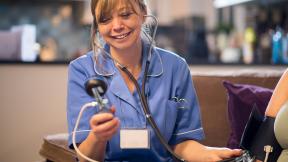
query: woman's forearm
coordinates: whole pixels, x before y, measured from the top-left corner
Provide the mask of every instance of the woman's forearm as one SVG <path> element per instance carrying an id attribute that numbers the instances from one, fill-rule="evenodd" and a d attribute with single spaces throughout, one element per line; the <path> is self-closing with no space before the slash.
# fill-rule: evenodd
<path id="1" fill-rule="evenodd" d="M 107 142 L 99 141 L 93 133 L 94 132 L 90 132 L 87 138 L 79 145 L 79 149 L 81 152 L 81 153 L 90 158 L 100 162 L 104 161 L 106 146 Z M 83 158 L 79 155 L 77 155 L 80 162 L 89 162 Z"/>
<path id="2" fill-rule="evenodd" d="M 197 142 L 192 140 L 188 140 L 188 141 L 183 142 L 175 147 L 175 152 L 181 157 L 187 161 L 192 162 L 215 162 L 221 160 L 221 159 L 216 156 L 216 155 L 212 153 L 210 148 L 203 145 Z"/>
<path id="3" fill-rule="evenodd" d="M 197 161 L 204 161 L 201 157 L 201 155 L 204 155 L 206 151 L 206 147 L 201 144 L 197 142 L 192 140 L 187 140 L 189 141 L 186 141 L 176 145 L 174 148 L 174 152 L 181 157 L 186 160 L 190 162 Z"/>

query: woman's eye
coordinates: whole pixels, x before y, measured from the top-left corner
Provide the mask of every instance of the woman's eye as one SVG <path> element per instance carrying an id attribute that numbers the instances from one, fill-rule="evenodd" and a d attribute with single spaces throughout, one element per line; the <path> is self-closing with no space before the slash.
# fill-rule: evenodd
<path id="1" fill-rule="evenodd" d="M 111 19 L 110 17 L 101 17 L 99 21 L 99 23 L 100 23 L 104 24 L 109 22 Z"/>
<path id="2" fill-rule="evenodd" d="M 127 12 L 119 14 L 122 16 L 120 17 L 128 18 L 131 14 L 132 16 L 132 12 Z"/>

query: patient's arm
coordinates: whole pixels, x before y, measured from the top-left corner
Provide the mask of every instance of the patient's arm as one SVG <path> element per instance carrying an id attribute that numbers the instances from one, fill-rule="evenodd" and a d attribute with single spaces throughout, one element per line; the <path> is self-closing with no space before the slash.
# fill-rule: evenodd
<path id="1" fill-rule="evenodd" d="M 283 74 L 277 84 L 275 88 L 272 96 L 269 102 L 265 112 L 265 116 L 274 117 L 274 119 L 281 108 L 285 103 L 287 100 L 288 102 L 288 68 Z M 256 162 L 261 162 L 261 160 L 256 160 Z"/>
<path id="2" fill-rule="evenodd" d="M 283 74 L 276 86 L 272 96 L 267 107 L 265 114 L 266 116 L 275 117 L 284 103 L 288 100 L 288 68 Z"/>

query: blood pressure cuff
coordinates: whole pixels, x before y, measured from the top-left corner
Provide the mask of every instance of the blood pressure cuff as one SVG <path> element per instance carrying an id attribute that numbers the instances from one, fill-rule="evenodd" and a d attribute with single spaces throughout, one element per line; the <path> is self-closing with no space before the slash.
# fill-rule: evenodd
<path id="1" fill-rule="evenodd" d="M 270 117 L 266 117 L 262 120 L 263 118 L 259 112 L 254 108 L 251 113 L 243 134 L 241 139 L 240 146 L 243 149 L 248 150 L 251 154 L 251 155 L 256 157 L 256 159 L 264 161 L 266 153 L 264 150 L 264 146 L 269 145 L 273 147 L 273 151 L 269 153 L 269 155 L 268 162 L 273 162 L 277 161 L 278 158 L 281 153 L 282 149 L 278 142 L 277 142 L 274 131 L 274 126 L 275 118 Z"/>

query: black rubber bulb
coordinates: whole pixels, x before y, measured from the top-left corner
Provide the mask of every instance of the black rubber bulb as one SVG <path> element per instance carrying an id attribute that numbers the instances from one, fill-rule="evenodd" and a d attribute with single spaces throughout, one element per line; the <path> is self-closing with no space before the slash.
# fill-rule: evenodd
<path id="1" fill-rule="evenodd" d="M 107 89 L 107 85 L 106 84 L 103 80 L 99 79 L 94 79 L 95 78 L 91 79 L 90 78 L 87 82 L 86 80 L 85 87 L 86 91 L 90 96 L 95 97 L 96 97 L 94 93 L 93 94 L 93 89 L 96 89 L 100 96 L 103 96 L 105 93 Z"/>

